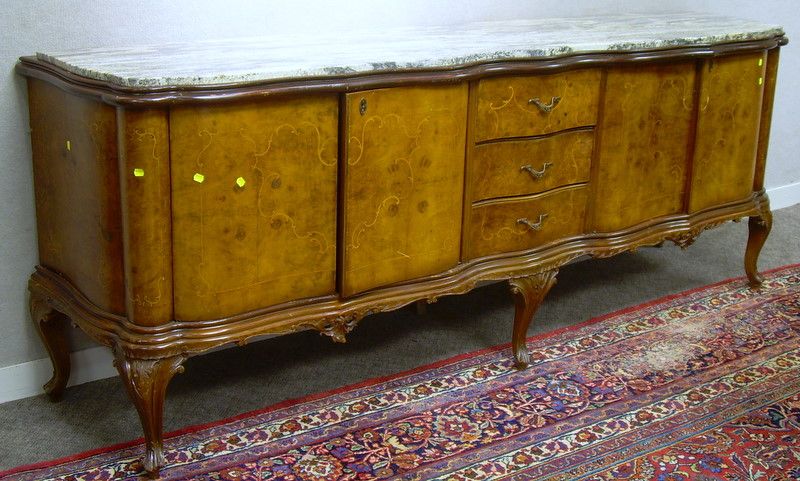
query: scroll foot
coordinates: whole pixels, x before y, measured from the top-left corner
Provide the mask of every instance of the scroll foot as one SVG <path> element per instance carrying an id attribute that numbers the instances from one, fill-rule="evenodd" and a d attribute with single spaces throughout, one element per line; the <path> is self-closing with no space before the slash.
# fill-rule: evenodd
<path id="1" fill-rule="evenodd" d="M 67 330 L 71 320 L 64 314 L 54 309 L 46 297 L 31 291 L 30 304 L 30 310 L 32 319 L 41 338 L 47 350 L 53 365 L 53 376 L 44 386 L 44 390 L 53 401 L 60 400 L 68 383 L 71 367 Z"/>
<path id="2" fill-rule="evenodd" d="M 512 348 L 515 359 L 515 368 L 524 370 L 530 363 L 530 356 L 527 349 L 526 340 L 528 328 L 537 309 L 549 291 L 556 281 L 557 269 L 553 269 L 533 275 L 509 280 L 509 285 L 515 300 L 515 315 L 512 339 Z"/>
<path id="3" fill-rule="evenodd" d="M 772 214 L 767 207 L 759 216 L 751 216 L 748 223 L 749 229 L 749 233 L 745 256 L 745 270 L 751 287 L 759 287 L 763 281 L 763 277 L 759 273 L 757 267 L 757 263 L 759 255 L 772 227 Z"/>
<path id="4" fill-rule="evenodd" d="M 144 432 L 146 451 L 143 461 L 145 471 L 152 477 L 157 477 L 165 462 L 163 451 L 163 409 L 167 385 L 175 374 L 183 371 L 184 357 L 178 356 L 161 359 L 139 359 L 129 358 L 117 350 L 115 357 L 115 365 L 126 387 L 129 397 L 133 402 L 138 412 Z"/>

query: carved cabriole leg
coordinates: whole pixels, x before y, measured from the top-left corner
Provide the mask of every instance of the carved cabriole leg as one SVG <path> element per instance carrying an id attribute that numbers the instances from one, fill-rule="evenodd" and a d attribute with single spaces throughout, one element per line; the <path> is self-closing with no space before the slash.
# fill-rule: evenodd
<path id="1" fill-rule="evenodd" d="M 69 378 L 71 367 L 67 331 L 70 321 L 66 315 L 54 309 L 44 296 L 31 291 L 30 302 L 30 310 L 32 319 L 52 361 L 53 367 L 53 377 L 44 385 L 44 389 L 52 401 L 58 401 L 63 394 Z"/>
<path id="2" fill-rule="evenodd" d="M 515 301 L 515 315 L 512 339 L 512 348 L 515 359 L 515 367 L 522 370 L 530 364 L 530 358 L 526 344 L 527 331 L 535 313 L 542 301 L 556 281 L 557 269 L 555 269 L 528 276 L 508 280 Z"/>
<path id="3" fill-rule="evenodd" d="M 143 462 L 145 470 L 152 476 L 157 476 L 164 463 L 162 431 L 163 427 L 163 409 L 165 396 L 168 383 L 175 374 L 183 371 L 184 357 L 178 356 L 161 359 L 136 359 L 127 357 L 117 349 L 114 363 L 126 388 L 128 393 L 138 412 L 144 432 L 146 451 Z"/>
<path id="4" fill-rule="evenodd" d="M 749 233 L 745 256 L 745 270 L 751 286 L 756 287 L 760 286 L 763 280 L 762 276 L 758 273 L 757 266 L 758 257 L 772 227 L 772 213 L 767 207 L 757 216 L 751 216 L 749 219 Z"/>

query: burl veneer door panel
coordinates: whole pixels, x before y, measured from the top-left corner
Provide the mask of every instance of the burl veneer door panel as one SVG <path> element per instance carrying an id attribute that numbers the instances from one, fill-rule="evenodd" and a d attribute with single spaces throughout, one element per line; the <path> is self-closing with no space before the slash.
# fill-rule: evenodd
<path id="1" fill-rule="evenodd" d="M 608 72 L 602 118 L 599 125 L 598 166 L 593 207 L 593 230 L 603 232 L 620 230 L 660 216 L 679 213 L 683 210 L 690 138 L 695 97 L 696 64 L 691 63 L 612 69 Z"/>
<path id="2" fill-rule="evenodd" d="M 122 256 L 123 249 L 117 150 L 116 113 L 115 108 L 97 101 L 69 94 L 63 90 L 39 80 L 28 79 L 30 119 L 40 264 L 63 274 L 95 305 L 106 311 L 118 314 L 125 314 L 125 299 Z"/>
<path id="3" fill-rule="evenodd" d="M 755 168 L 762 99 L 765 57 L 763 53 L 718 58 L 705 62 L 702 73 L 697 132 L 697 139 L 692 177 L 690 208 L 692 212 L 723 203 L 744 199 L 752 193 Z"/>
<path id="4" fill-rule="evenodd" d="M 344 237 L 342 295 L 349 295 L 384 285 L 437 273 L 455 266 L 459 260 L 464 174 L 467 84 L 457 86 L 396 88 L 347 94 L 347 153 L 343 199 Z"/>
<path id="5" fill-rule="evenodd" d="M 542 192 L 561 186 L 589 181 L 590 167 L 593 150 L 594 132 L 589 130 L 571 131 L 543 138 L 486 143 L 474 147 L 472 160 L 476 173 L 473 177 L 471 183 L 473 201 L 502 197 L 532 194 Z"/>
<path id="6" fill-rule="evenodd" d="M 174 107 L 171 113 L 171 143 L 173 204 L 173 237 L 175 314 L 177 319 L 194 320 L 224 317 L 296 299 L 332 294 L 335 290 L 338 102 L 335 96 L 310 96 L 299 99 L 280 99 L 240 104 Z"/>

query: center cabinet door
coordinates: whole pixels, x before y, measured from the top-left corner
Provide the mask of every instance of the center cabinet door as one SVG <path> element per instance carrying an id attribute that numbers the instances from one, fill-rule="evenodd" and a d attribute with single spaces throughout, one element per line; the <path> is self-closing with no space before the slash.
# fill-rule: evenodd
<path id="1" fill-rule="evenodd" d="M 351 93 L 346 95 L 346 163 L 344 167 L 343 212 L 343 269 L 340 290 L 345 297 L 376 287 L 439 273 L 455 266 L 460 256 L 466 126 L 467 84 L 440 87 L 401 87 Z"/>

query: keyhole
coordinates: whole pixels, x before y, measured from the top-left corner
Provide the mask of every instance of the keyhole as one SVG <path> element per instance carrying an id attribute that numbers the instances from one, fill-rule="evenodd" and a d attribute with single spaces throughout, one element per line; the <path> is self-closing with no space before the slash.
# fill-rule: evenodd
<path id="1" fill-rule="evenodd" d="M 365 115 L 367 108 L 367 100 L 364 98 L 362 98 L 359 105 L 359 111 L 362 116 Z"/>

